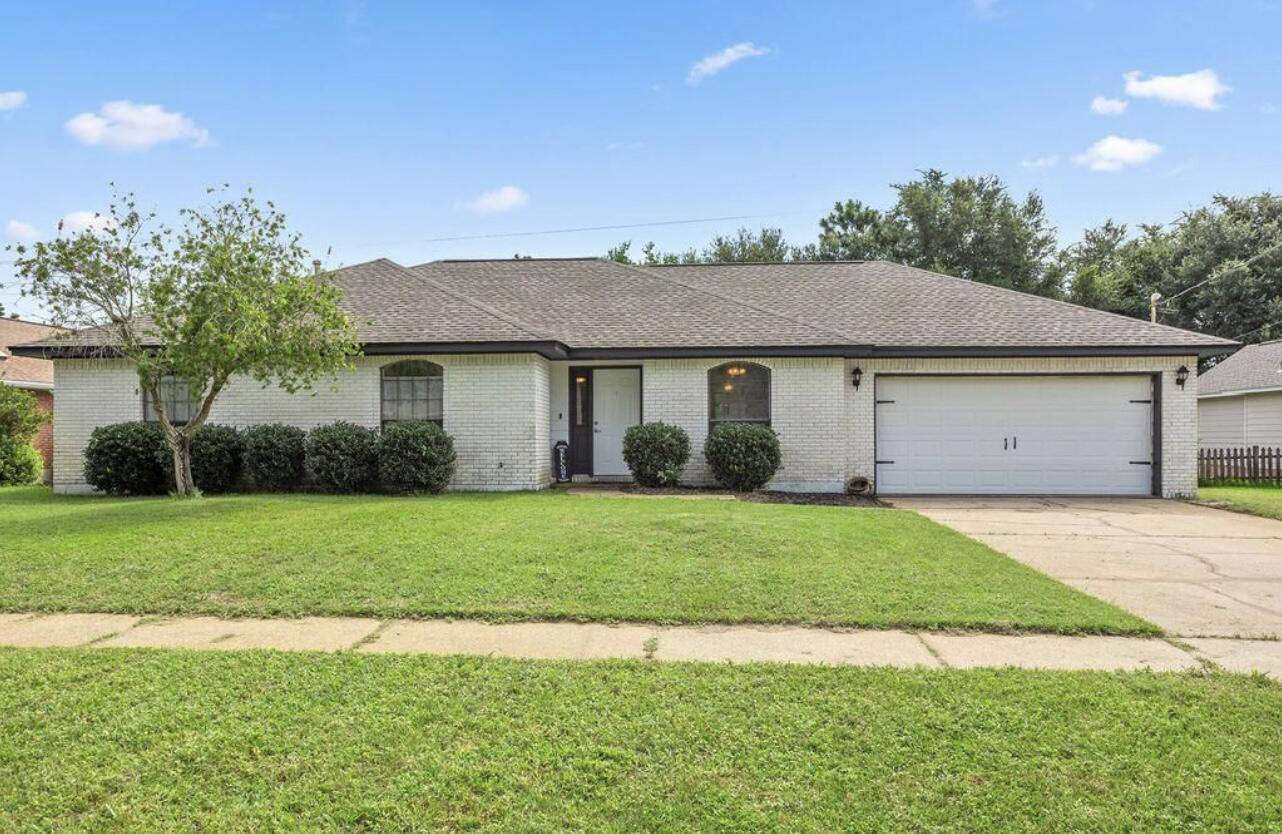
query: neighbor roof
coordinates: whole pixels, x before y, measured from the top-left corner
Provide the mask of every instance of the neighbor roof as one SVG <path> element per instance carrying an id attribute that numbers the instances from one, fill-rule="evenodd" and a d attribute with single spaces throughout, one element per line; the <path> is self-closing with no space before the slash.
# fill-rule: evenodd
<path id="1" fill-rule="evenodd" d="M 597 258 L 436 261 L 407 269 L 383 258 L 328 273 L 341 290 L 367 353 L 531 350 L 553 358 L 629 356 L 742 354 L 877 355 L 1031 355 L 1145 353 L 1217 354 L 1235 346 L 1230 341 L 882 261 L 662 266 L 632 266 Z M 74 355 L 101 343 L 101 335 L 83 331 L 70 340 L 48 340 L 27 347 L 28 354 Z"/>
<path id="2" fill-rule="evenodd" d="M 1282 339 L 1246 346 L 1217 364 L 1198 378 L 1198 396 L 1224 395 L 1239 392 L 1266 389 L 1282 389 Z"/>
<path id="3" fill-rule="evenodd" d="M 54 384 L 54 367 L 52 362 L 44 359 L 13 355 L 9 349 L 13 345 L 30 342 L 51 336 L 59 331 L 56 327 L 40 323 L 10 318 L 0 318 L 0 382 L 22 387 L 48 388 Z"/>

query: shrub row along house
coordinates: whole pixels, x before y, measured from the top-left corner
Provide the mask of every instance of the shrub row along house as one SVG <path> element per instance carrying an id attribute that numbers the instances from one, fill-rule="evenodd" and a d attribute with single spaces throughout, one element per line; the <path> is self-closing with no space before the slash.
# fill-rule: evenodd
<path id="1" fill-rule="evenodd" d="M 628 478 L 621 450 L 626 429 L 644 420 L 682 426 L 698 451 L 711 428 L 727 420 L 765 424 L 778 434 L 783 461 L 769 487 L 795 491 L 841 491 L 852 478 L 867 478 L 881 494 L 964 493 L 1186 495 L 1196 489 L 1197 359 L 1233 349 L 1233 342 L 885 262 L 742 264 L 636 267 L 598 259 L 435 261 L 410 269 L 382 259 L 330 272 L 357 327 L 365 354 L 331 386 L 295 395 L 246 380 L 232 381 L 212 410 L 210 421 L 240 426 L 280 421 L 306 428 L 341 420 L 373 428 L 415 418 L 438 422 L 453 439 L 458 460 L 450 488 L 466 490 L 536 489 L 553 482 L 553 445 L 567 442 L 571 476 L 602 481 Z M 54 359 L 59 393 L 55 411 L 55 487 L 62 492 L 85 491 L 82 452 L 95 426 L 149 417 L 131 366 L 102 354 L 92 330 L 68 340 L 50 339 L 15 349 L 16 354 Z M 164 393 L 169 414 L 182 421 L 191 406 L 185 386 L 177 379 Z M 685 483 L 708 483 L 708 466 L 697 450 L 683 470 Z"/>

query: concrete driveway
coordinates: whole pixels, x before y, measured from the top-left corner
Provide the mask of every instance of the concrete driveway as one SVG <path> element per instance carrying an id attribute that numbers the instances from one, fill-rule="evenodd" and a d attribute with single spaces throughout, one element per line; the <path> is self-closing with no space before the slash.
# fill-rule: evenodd
<path id="1" fill-rule="evenodd" d="M 974 538 L 1069 585 L 1127 609 L 1179 637 L 1282 637 L 1282 522 L 1179 502 L 1156 499 L 1048 498 L 919 498 L 894 499 L 894 505 L 911 509 Z M 1208 652 L 1219 644 L 1208 641 Z"/>

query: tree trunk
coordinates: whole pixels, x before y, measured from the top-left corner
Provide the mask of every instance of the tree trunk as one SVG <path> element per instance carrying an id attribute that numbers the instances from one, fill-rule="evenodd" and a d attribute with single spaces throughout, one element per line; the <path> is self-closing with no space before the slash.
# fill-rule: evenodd
<path id="1" fill-rule="evenodd" d="M 192 475 L 190 448 L 190 437 L 184 432 L 177 432 L 171 446 L 173 453 L 175 481 L 175 493 L 180 496 L 188 497 L 196 494 L 196 489 Z"/>

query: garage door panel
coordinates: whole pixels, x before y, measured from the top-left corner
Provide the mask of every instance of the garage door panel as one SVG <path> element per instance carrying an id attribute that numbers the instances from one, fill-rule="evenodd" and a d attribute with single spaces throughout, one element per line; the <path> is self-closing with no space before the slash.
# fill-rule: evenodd
<path id="1" fill-rule="evenodd" d="M 939 493 L 1150 494 L 1152 478 L 1151 465 L 1135 465 L 1131 461 L 1152 461 L 1152 414 L 1150 377 L 1128 376 L 881 377 L 877 380 L 876 449 L 877 465 L 877 489 L 883 493 Z"/>

